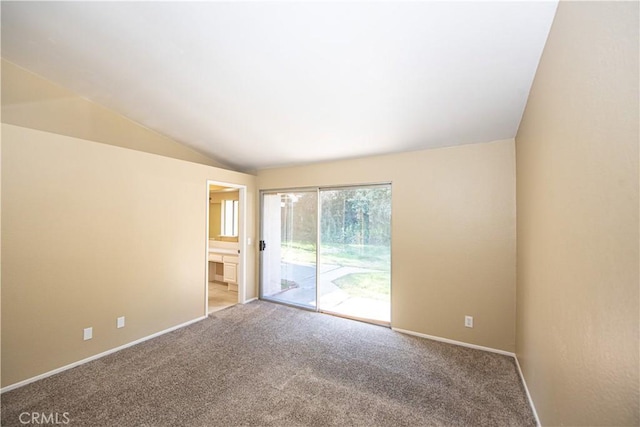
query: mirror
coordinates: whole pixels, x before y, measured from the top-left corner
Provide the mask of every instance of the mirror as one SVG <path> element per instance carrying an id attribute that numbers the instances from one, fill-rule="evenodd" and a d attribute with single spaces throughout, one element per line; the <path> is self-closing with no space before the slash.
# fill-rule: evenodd
<path id="1" fill-rule="evenodd" d="M 222 241 L 238 242 L 239 208 L 239 191 L 235 189 L 224 188 L 223 190 L 218 189 L 210 192 L 209 203 L 210 201 L 209 214 L 209 238 Z"/>

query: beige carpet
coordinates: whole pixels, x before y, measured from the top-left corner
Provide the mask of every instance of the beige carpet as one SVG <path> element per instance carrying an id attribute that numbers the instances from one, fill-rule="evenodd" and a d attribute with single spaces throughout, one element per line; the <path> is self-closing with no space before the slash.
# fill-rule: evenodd
<path id="1" fill-rule="evenodd" d="M 381 327 L 265 302 L 258 301 L 245 305 L 238 305 L 215 313 L 203 321 L 2 395 L 2 426 L 20 426 L 21 412 L 68 413 L 71 425 L 84 426 L 390 426 L 531 426 L 535 424 L 512 358 L 409 336 Z"/>

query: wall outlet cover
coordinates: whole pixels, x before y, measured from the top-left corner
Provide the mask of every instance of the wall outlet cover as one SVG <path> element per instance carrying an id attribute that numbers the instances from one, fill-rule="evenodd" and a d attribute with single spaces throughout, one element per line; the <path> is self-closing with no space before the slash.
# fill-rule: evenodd
<path id="1" fill-rule="evenodd" d="M 473 328 L 473 317 L 471 316 L 465 316 L 465 321 L 464 323 L 465 327 L 472 328 Z"/>
<path id="2" fill-rule="evenodd" d="M 88 327 L 90 328 L 85 328 L 83 331 L 83 338 L 84 340 L 88 340 L 92 339 L 92 327 Z"/>
<path id="3" fill-rule="evenodd" d="M 117 328 L 123 328 L 125 325 L 125 317 L 123 316 L 117 318 Z"/>

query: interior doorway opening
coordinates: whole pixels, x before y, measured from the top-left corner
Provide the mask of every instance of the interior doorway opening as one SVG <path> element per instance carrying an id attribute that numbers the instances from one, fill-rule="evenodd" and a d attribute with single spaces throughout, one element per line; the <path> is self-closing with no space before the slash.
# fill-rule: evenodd
<path id="1" fill-rule="evenodd" d="M 246 219 L 245 187 L 237 185 L 208 181 L 207 186 L 207 236 L 206 301 L 205 308 L 207 315 L 245 301 L 245 280 L 244 269 L 246 248 L 244 242 Z"/>

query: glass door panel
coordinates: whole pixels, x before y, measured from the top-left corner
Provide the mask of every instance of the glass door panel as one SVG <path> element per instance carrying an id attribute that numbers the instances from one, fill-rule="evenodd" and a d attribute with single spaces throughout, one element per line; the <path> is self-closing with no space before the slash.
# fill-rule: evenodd
<path id="1" fill-rule="evenodd" d="M 260 248 L 261 252 L 261 286 L 260 295 L 262 299 L 269 300 L 311 308 L 316 308 L 317 214 L 317 190 L 304 191 L 292 190 L 293 191 L 262 192 L 262 220 Z"/>
<path id="2" fill-rule="evenodd" d="M 327 189 L 320 189 L 321 218 L 320 223 L 320 244 L 318 292 L 319 296 L 319 310 L 384 324 L 388 324 L 390 320 L 391 185 L 378 185 L 373 186 Z"/>

